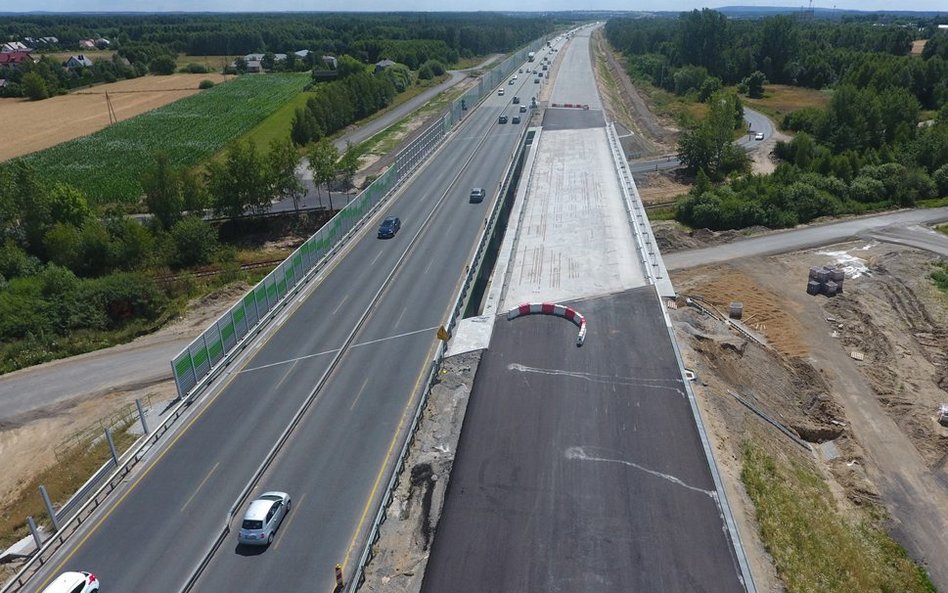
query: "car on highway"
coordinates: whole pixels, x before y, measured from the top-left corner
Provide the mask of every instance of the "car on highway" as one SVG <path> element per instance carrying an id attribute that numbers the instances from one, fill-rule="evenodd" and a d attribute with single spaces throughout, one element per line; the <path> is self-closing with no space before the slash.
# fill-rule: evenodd
<path id="1" fill-rule="evenodd" d="M 511 123 L 514 124 L 519 124 L 521 120 L 520 116 L 516 116 L 516 115 L 512 117 Z"/>
<path id="2" fill-rule="evenodd" d="M 291 504 L 290 496 L 284 492 L 273 491 L 264 493 L 250 504 L 243 518 L 238 535 L 239 544 L 252 545 L 269 545 L 274 540 L 274 535 L 288 512 Z"/>
<path id="3" fill-rule="evenodd" d="M 540 83 L 540 79 L 538 76 L 536 79 L 535 77 L 534 83 L 536 84 Z"/>
<path id="4" fill-rule="evenodd" d="M 485 189 L 480 187 L 476 187 L 471 190 L 469 199 L 470 203 L 478 203 L 482 202 L 486 195 Z"/>
<path id="5" fill-rule="evenodd" d="M 528 110 L 527 109 L 526 105 L 520 105 L 519 111 L 520 113 L 524 113 Z"/>
<path id="6" fill-rule="evenodd" d="M 378 238 L 392 238 L 400 229 L 401 223 L 399 218 L 394 216 L 388 216 L 383 220 L 378 229 Z"/>
<path id="7" fill-rule="evenodd" d="M 765 138 L 764 133 L 762 132 L 757 132 L 755 135 L 754 139 L 758 141 L 764 140 Z"/>
<path id="8" fill-rule="evenodd" d="M 499 115 L 498 122 L 500 124 L 506 124 L 508 121 L 508 117 L 505 115 L 501 115 L 500 117 Z"/>
<path id="9" fill-rule="evenodd" d="M 514 96 L 512 100 L 513 105 L 514 104 L 518 104 L 520 103 L 520 99 L 519 96 Z"/>
<path id="10" fill-rule="evenodd" d="M 508 82 L 508 85 L 513 85 L 515 84 L 515 80 L 514 79 L 510 79 Z"/>
<path id="11" fill-rule="evenodd" d="M 521 67 L 519 70 L 519 73 L 523 73 L 524 71 L 523 67 L 522 69 Z"/>
<path id="12" fill-rule="evenodd" d="M 41 593 L 90 593 L 97 592 L 100 586 L 99 582 L 95 575 L 91 573 L 83 571 L 74 571 L 61 574 L 44 589 Z"/>
<path id="13" fill-rule="evenodd" d="M 504 89 L 502 88 L 498 90 L 498 96 L 503 96 L 505 93 Z"/>

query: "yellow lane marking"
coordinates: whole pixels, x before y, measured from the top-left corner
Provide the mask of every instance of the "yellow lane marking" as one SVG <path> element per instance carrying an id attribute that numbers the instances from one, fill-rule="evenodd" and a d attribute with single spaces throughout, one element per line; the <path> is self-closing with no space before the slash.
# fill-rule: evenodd
<path id="1" fill-rule="evenodd" d="M 359 391 L 353 401 L 350 407 L 350 411 L 352 411 L 360 397 L 364 391 L 367 385 L 369 378 L 367 377 L 363 383 Z"/>
<path id="2" fill-rule="evenodd" d="M 347 566 L 354 547 L 358 542 L 359 536 L 377 493 L 381 482 L 386 472 L 387 464 L 400 437 L 404 426 L 414 408 L 415 397 L 411 397 L 407 403 L 397 429 L 394 433 L 365 505 L 342 562 L 343 567 Z M 411 393 L 417 393 L 420 384 L 426 378 L 429 368 L 426 364 L 419 374 Z M 431 360 L 434 350 L 438 347 L 435 341 L 427 354 L 425 360 Z"/>
<path id="3" fill-rule="evenodd" d="M 289 527 L 297 513 L 293 513 L 288 517 L 284 517 L 285 523 L 279 526 L 277 537 L 273 545 L 273 549 L 277 549 L 282 539 L 283 533 L 289 529 Z M 305 493 L 298 499 L 300 500 L 294 502 L 291 498 L 291 507 L 290 512 L 292 512 L 292 508 L 298 509 L 302 505 L 302 501 L 305 499 L 306 493 Z"/>
<path id="4" fill-rule="evenodd" d="M 181 512 L 184 512 L 185 508 L 190 504 L 195 497 L 211 476 L 216 470 L 220 464 L 218 461 L 211 469 L 200 483 L 192 494 L 181 508 Z"/>

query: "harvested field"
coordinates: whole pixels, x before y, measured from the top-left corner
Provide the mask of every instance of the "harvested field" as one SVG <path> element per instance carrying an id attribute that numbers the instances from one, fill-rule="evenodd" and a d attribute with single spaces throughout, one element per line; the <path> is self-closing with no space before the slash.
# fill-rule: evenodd
<path id="1" fill-rule="evenodd" d="M 913 55 L 920 56 L 922 53 L 927 42 L 927 40 L 914 40 L 912 43 L 912 47 L 910 52 L 912 56 Z"/>
<path id="2" fill-rule="evenodd" d="M 169 76 L 150 76 L 80 89 L 68 94 L 37 102 L 11 98 L 0 99 L 0 121 L 4 121 L 4 142 L 0 144 L 0 161 L 18 157 L 96 132 L 108 126 L 110 122 L 104 93 L 108 93 L 118 121 L 122 121 L 197 93 L 200 81 L 207 79 L 219 83 L 234 77 L 217 74 L 177 74 Z"/>

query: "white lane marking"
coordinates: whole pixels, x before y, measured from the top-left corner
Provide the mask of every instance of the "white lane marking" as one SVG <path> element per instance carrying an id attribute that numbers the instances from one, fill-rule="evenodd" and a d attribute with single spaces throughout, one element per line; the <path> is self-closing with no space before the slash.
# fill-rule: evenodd
<path id="1" fill-rule="evenodd" d="M 244 373 L 253 371 L 266 369 L 296 362 L 307 359 L 335 353 L 340 349 L 336 348 L 294 358 L 249 368 L 243 369 L 239 372 Z M 437 331 L 439 325 L 421 329 L 385 337 L 358 343 L 351 345 L 350 348 L 355 348 L 410 336 L 422 333 Z"/>
<path id="2" fill-rule="evenodd" d="M 265 369 L 282 365 L 293 363 L 298 361 L 334 353 L 340 350 L 337 348 L 312 354 L 289 359 L 255 367 L 247 368 L 240 371 L 243 373 Z"/>
<path id="3" fill-rule="evenodd" d="M 372 259 L 371 265 L 374 265 L 378 260 L 384 252 L 380 250 L 379 252 L 373 260 Z"/>
<path id="4" fill-rule="evenodd" d="M 360 389 L 355 398 L 354 398 L 350 407 L 350 411 L 354 410 L 354 407 L 364 391 L 367 385 L 369 378 L 367 377 L 360 388 Z"/>
<path id="5" fill-rule="evenodd" d="M 407 310 L 407 306 L 403 308 L 396 321 L 392 326 L 392 328 L 396 328 L 399 326 L 402 319 Z"/>
<path id="6" fill-rule="evenodd" d="M 686 395 L 681 388 L 676 387 L 684 382 L 679 378 L 672 379 L 624 377 L 609 375 L 599 375 L 590 373 L 552 369 L 546 369 L 531 367 L 515 363 L 507 364 L 508 370 L 529 373 L 572 377 L 596 383 L 612 385 L 646 386 L 652 389 L 663 389 L 673 391 L 681 395 Z M 659 383 L 670 383 L 674 385 L 663 385 Z"/>
<path id="7" fill-rule="evenodd" d="M 351 295 L 347 294 L 332 312 L 331 315 L 335 316 L 342 306 L 347 302 Z"/>
<path id="8" fill-rule="evenodd" d="M 206 475 L 194 491 L 181 508 L 181 512 L 183 512 L 196 496 L 201 489 L 209 479 L 216 470 L 220 464 L 220 462 L 217 462 Z"/>
<path id="9" fill-rule="evenodd" d="M 714 491 L 702 489 L 685 483 L 677 477 L 650 469 L 630 461 L 597 457 L 588 454 L 583 447 L 571 447 L 566 450 L 566 458 L 584 461 L 588 461 L 619 464 L 634 468 L 672 483 L 682 487 L 708 496 L 717 502 L 717 493 Z"/>
<path id="10" fill-rule="evenodd" d="M 391 336 L 358 343 L 351 346 L 351 348 L 355 348 L 400 338 L 427 332 L 433 332 L 439 329 L 439 325 L 427 328 L 421 329 L 403 333 Z"/>

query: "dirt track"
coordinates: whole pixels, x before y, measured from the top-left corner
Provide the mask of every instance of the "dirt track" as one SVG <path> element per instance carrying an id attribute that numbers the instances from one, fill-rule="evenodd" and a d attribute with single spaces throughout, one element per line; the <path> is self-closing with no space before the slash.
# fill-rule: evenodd
<path id="1" fill-rule="evenodd" d="M 50 147 L 100 130 L 110 125 L 105 95 L 107 92 L 119 122 L 197 93 L 200 80 L 210 80 L 217 83 L 233 78 L 219 74 L 176 74 L 168 76 L 149 76 L 77 90 L 69 94 L 38 101 L 10 98 L 0 99 L 0 119 L 4 126 L 3 141 L 0 145 L 0 162 Z"/>

